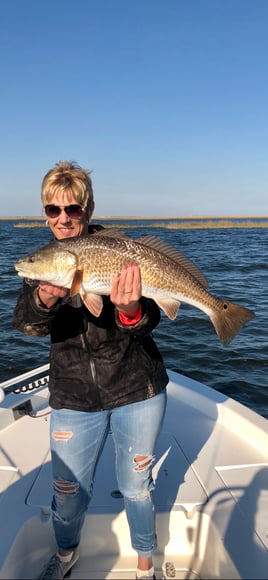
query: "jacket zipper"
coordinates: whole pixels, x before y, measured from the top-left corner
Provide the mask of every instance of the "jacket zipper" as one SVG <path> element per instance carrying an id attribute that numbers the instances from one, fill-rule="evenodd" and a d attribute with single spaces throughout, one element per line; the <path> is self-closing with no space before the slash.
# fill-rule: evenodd
<path id="1" fill-rule="evenodd" d="M 97 383 L 96 371 L 95 364 L 92 358 L 91 354 L 91 350 L 87 335 L 85 330 L 82 334 L 84 345 L 89 355 L 89 361 L 92 379 L 98 396 L 100 409 L 103 410 L 103 407 L 99 390 Z"/>

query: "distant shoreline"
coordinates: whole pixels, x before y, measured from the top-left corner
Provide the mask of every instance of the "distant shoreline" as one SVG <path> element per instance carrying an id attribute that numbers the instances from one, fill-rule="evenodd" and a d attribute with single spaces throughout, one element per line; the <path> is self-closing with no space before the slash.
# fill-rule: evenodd
<path id="1" fill-rule="evenodd" d="M 178 221 L 188 220 L 186 221 L 193 220 L 235 220 L 239 219 L 250 220 L 259 219 L 268 220 L 268 216 L 258 215 L 254 215 L 222 216 L 223 215 L 215 216 L 208 215 L 200 216 L 192 216 L 194 215 L 186 216 L 163 216 L 158 216 L 94 216 L 93 219 L 95 221 L 101 220 L 109 221 L 113 220 L 120 221 L 129 220 L 127 221 L 140 220 L 155 220 L 180 220 Z M 21 220 L 30 221 L 28 220 L 37 221 L 41 221 L 45 219 L 44 216 L 7 216 L 1 217 L 0 215 L 0 220 L 13 221 Z"/>
<path id="2" fill-rule="evenodd" d="M 248 228 L 268 228 L 268 216 L 213 216 L 179 217 L 155 216 L 151 217 L 115 216 L 94 216 L 93 221 L 99 223 L 105 222 L 109 228 L 140 229 L 145 227 L 153 229 L 157 228 L 170 229 L 207 229 Z M 14 221 L 14 228 L 34 228 L 47 227 L 44 218 L 27 216 L 21 217 L 19 216 L 10 218 L 6 217 L 0 217 L 0 220 Z"/>

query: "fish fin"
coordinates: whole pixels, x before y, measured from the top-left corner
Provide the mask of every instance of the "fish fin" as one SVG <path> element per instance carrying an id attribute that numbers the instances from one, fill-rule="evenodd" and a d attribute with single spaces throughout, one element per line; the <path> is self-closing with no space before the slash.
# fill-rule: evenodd
<path id="1" fill-rule="evenodd" d="M 104 237 L 121 238 L 129 238 L 124 231 L 118 228 L 108 228 L 108 227 L 94 233 L 94 237 L 96 236 L 100 237 L 100 236 Z"/>
<path id="2" fill-rule="evenodd" d="M 89 293 L 81 295 L 81 297 L 84 303 L 87 308 L 95 317 L 99 317 L 101 313 L 103 306 L 103 301 L 102 296 L 92 293 Z"/>
<path id="3" fill-rule="evenodd" d="M 176 317 L 180 306 L 180 302 L 178 300 L 172 299 L 168 299 L 154 296 L 153 299 L 157 304 L 165 313 L 167 317 L 171 320 L 174 320 Z"/>
<path id="4" fill-rule="evenodd" d="M 188 271 L 191 275 L 195 277 L 198 281 L 204 288 L 208 288 L 208 283 L 205 277 L 199 269 L 182 253 L 156 237 L 151 235 L 147 235 L 142 237 L 135 240 L 135 242 L 151 248 L 165 255 L 170 259 L 177 263 L 182 267 Z"/>
<path id="5" fill-rule="evenodd" d="M 231 341 L 242 328 L 246 322 L 250 321 L 251 319 L 255 317 L 255 313 L 251 310 L 242 306 L 234 304 L 225 300 L 220 299 L 220 302 L 222 306 L 214 312 L 209 314 L 209 316 L 214 326 L 218 336 L 222 343 L 226 345 Z"/>
<path id="6" fill-rule="evenodd" d="M 79 268 L 77 268 L 75 272 L 70 290 L 70 296 L 72 297 L 80 292 L 81 285 L 83 280 L 83 269 Z"/>

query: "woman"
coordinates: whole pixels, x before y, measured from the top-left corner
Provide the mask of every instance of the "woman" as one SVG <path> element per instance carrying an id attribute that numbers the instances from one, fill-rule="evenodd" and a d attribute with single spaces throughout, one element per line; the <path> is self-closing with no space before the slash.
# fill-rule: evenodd
<path id="1" fill-rule="evenodd" d="M 138 264 L 131 263 L 126 265 L 113 281 L 110 297 L 103 296 L 104 304 L 100 318 L 95 318 L 86 307 L 80 296 L 70 297 L 67 289 L 44 282 L 28 284 L 26 279 L 14 312 L 14 328 L 29 335 L 44 336 L 50 333 L 51 338 L 49 383 L 51 414 L 50 436 L 53 476 L 52 516 L 58 551 L 51 559 L 41 575 L 43 579 L 62 579 L 79 558 L 78 549 L 82 527 L 92 491 L 92 484 L 97 462 L 109 429 L 112 433 L 116 450 L 118 487 L 123 496 L 129 525 L 132 545 L 138 556 L 136 578 L 154 578 L 153 553 L 156 547 L 155 517 L 154 513 L 152 467 L 155 444 L 162 425 L 166 403 L 166 387 L 168 378 L 161 356 L 151 336 L 160 319 L 159 309 L 153 300 L 142 297 L 140 272 Z M 56 239 L 89 235 L 100 228 L 89 224 L 94 208 L 91 174 L 75 163 L 60 162 L 44 176 L 41 197 L 48 225 Z"/>

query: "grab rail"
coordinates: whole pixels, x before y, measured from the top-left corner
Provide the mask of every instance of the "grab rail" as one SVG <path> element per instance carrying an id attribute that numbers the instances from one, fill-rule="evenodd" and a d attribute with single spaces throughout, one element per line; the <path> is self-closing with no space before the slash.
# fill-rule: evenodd
<path id="1" fill-rule="evenodd" d="M 37 377 L 43 373 L 46 373 L 50 367 L 49 363 L 46 364 L 25 373 L 16 376 L 1 383 L 0 384 L 0 403 L 4 400 L 6 394 L 13 393 L 17 394 L 26 392 L 47 384 L 49 380 L 49 375 L 42 377 L 37 378 L 31 382 L 22 385 L 21 383 L 23 383 L 32 377 Z"/>

